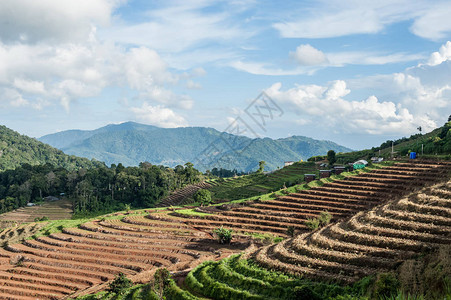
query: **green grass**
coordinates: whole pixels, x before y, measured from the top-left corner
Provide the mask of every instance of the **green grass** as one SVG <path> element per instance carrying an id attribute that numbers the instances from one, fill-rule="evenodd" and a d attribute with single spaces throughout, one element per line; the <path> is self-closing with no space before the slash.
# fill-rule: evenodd
<path id="1" fill-rule="evenodd" d="M 220 201 L 227 200 L 231 201 L 250 198 L 279 190 L 285 186 L 287 187 L 292 186 L 303 181 L 304 175 L 306 173 L 313 173 L 318 175 L 319 171 L 313 162 L 299 162 L 292 165 L 268 174 L 255 173 L 234 178 L 228 178 L 224 180 L 217 180 L 218 185 L 213 186 L 209 189 L 212 193 L 213 201 Z"/>
<path id="2" fill-rule="evenodd" d="M 210 215 L 212 214 L 201 212 L 195 211 L 195 209 L 181 209 L 176 211 L 177 213 L 182 214 L 188 216 L 199 216 L 201 217 Z"/>

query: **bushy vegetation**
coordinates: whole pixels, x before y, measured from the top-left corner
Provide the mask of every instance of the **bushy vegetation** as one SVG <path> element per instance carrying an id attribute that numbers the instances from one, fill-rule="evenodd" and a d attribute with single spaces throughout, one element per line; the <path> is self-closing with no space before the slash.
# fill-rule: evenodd
<path id="1" fill-rule="evenodd" d="M 24 164 L 35 165 L 52 164 L 68 170 L 77 170 L 81 168 L 90 168 L 102 166 L 103 163 L 96 161 L 92 161 L 88 159 L 67 155 L 61 151 L 34 139 L 20 134 L 4 126 L 0 126 L 0 171 L 14 169 Z"/>
<path id="2" fill-rule="evenodd" d="M 321 227 L 325 226 L 331 222 L 332 216 L 329 212 L 325 211 L 324 211 L 320 213 L 320 215 L 316 218 L 309 218 L 305 223 L 308 228 L 312 230 L 315 230 Z"/>
<path id="3" fill-rule="evenodd" d="M 241 172 L 237 171 L 237 169 L 230 170 L 222 168 L 219 168 L 219 169 L 215 167 L 209 173 L 207 169 L 207 175 L 210 175 L 222 178 L 225 178 L 237 176 L 241 176 L 247 174 L 247 172 Z"/>
<path id="4" fill-rule="evenodd" d="M 131 280 L 129 279 L 121 272 L 116 276 L 114 280 L 110 282 L 108 289 L 108 291 L 117 295 L 120 295 L 124 293 L 126 289 L 128 289 L 132 284 Z"/>
<path id="5" fill-rule="evenodd" d="M 201 206 L 205 206 L 211 204 L 212 199 L 211 196 L 211 192 L 208 190 L 204 189 L 200 189 L 194 193 L 193 198 L 196 203 L 200 203 Z"/>
<path id="6" fill-rule="evenodd" d="M 62 196 L 72 199 L 74 214 L 77 218 L 125 209 L 127 205 L 136 208 L 154 207 L 164 197 L 171 191 L 189 184 L 200 182 L 202 174 L 194 168 L 192 164 L 188 163 L 184 166 L 178 166 L 174 169 L 152 165 L 148 163 L 141 163 L 139 167 L 125 167 L 120 164 L 109 167 L 104 166 L 96 168 L 69 171 L 60 167 L 55 167 L 49 164 L 34 166 L 26 164 L 13 170 L 0 171 L 0 214 L 25 205 L 29 202 L 40 202 L 46 196 Z"/>
<path id="7" fill-rule="evenodd" d="M 221 227 L 214 230 L 214 234 L 218 237 L 218 242 L 221 244 L 229 244 L 231 241 L 233 237 L 232 234 L 233 231 L 230 229 L 223 228 L 222 225 Z"/>

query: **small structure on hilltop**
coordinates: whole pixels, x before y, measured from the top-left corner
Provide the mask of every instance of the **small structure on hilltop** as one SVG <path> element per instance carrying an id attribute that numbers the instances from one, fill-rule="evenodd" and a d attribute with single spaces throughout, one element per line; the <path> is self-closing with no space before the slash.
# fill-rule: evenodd
<path id="1" fill-rule="evenodd" d="M 365 168 L 368 164 L 368 162 L 367 161 L 362 159 L 363 160 L 359 160 L 353 163 L 353 169 L 355 170 Z"/>

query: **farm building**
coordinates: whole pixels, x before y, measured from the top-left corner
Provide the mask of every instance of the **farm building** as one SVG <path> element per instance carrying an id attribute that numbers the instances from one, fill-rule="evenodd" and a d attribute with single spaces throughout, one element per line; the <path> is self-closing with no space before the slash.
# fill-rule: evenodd
<path id="1" fill-rule="evenodd" d="M 365 160 L 359 160 L 355 162 L 354 161 L 353 166 L 354 170 L 363 168 L 368 165 L 368 162 Z"/>
<path id="2" fill-rule="evenodd" d="M 332 170 L 320 170 L 320 178 L 326 178 L 331 176 Z"/>

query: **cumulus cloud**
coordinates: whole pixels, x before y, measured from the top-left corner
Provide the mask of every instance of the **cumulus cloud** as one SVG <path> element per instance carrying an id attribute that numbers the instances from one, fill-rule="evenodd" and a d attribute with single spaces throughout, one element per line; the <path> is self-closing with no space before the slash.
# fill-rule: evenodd
<path id="1" fill-rule="evenodd" d="M 306 45 L 301 45 L 297 47 L 295 52 L 290 52 L 290 56 L 297 61 L 300 65 L 309 66 L 316 65 L 320 65 L 328 62 L 326 55 L 321 51 L 315 48 L 308 44 L 304 44 Z"/>
<path id="2" fill-rule="evenodd" d="M 167 128 L 171 128 L 183 126 L 186 126 L 187 124 L 186 120 L 181 116 L 177 114 L 172 110 L 161 105 L 153 106 L 146 102 L 144 102 L 141 107 L 131 107 L 130 110 L 135 116 L 138 121 L 143 122 L 147 124 Z"/>
<path id="3" fill-rule="evenodd" d="M 0 43 L 0 91 L 7 89 L 13 89 L 25 99 L 31 103 L 38 103 L 39 99 L 44 98 L 52 102 L 59 102 L 69 112 L 71 102 L 79 98 L 92 97 L 100 94 L 102 90 L 110 86 L 126 86 L 138 93 L 140 99 L 148 101 L 155 101 L 163 104 L 186 109 L 191 109 L 194 100 L 185 95 L 179 95 L 171 91 L 168 86 L 176 85 L 179 81 L 205 74 L 202 69 L 193 70 L 188 77 L 170 71 L 167 65 L 155 50 L 144 47 L 134 47 L 126 49 L 115 45 L 100 42 L 94 39 L 79 43 L 62 43 L 57 45 L 41 44 L 6 44 Z M 29 107 L 42 108 L 42 105 L 32 105 Z M 25 101 L 17 102 L 10 103 L 19 103 L 24 106 Z M 196 84 L 191 84 L 193 88 Z"/>
<path id="4" fill-rule="evenodd" d="M 347 84 L 352 90 L 358 92 L 370 90 L 375 94 L 396 104 L 400 116 L 404 116 L 413 115 L 412 122 L 405 123 L 406 127 L 400 129 L 399 133 L 414 133 L 416 127 L 421 126 L 426 130 L 431 130 L 435 128 L 448 118 L 451 107 L 451 58 L 448 53 L 451 43 L 448 42 L 441 47 L 439 51 L 433 53 L 427 63 L 408 68 L 402 72 L 390 74 L 365 77 L 348 80 Z"/>
<path id="5" fill-rule="evenodd" d="M 441 64 L 441 63 L 451 59 L 451 42 L 447 40 L 446 44 L 442 45 L 439 50 L 440 51 L 434 52 L 432 53 L 427 63 L 427 64 L 431 66 L 435 66 Z"/>
<path id="6" fill-rule="evenodd" d="M 381 134 L 407 134 L 415 130 L 418 121 L 410 111 L 401 105 L 391 101 L 381 101 L 374 95 L 362 100 L 348 100 L 344 99 L 350 92 L 344 81 L 339 80 L 333 82 L 326 86 L 312 85 L 299 85 L 293 88 L 286 90 L 282 90 L 282 83 L 276 83 L 265 91 L 272 98 L 281 103 L 291 106 L 299 116 L 297 123 L 302 124 L 314 123 L 318 126 L 323 126 L 339 132 L 354 133 Z M 426 128 L 435 125 L 431 120 L 426 118 Z"/>

